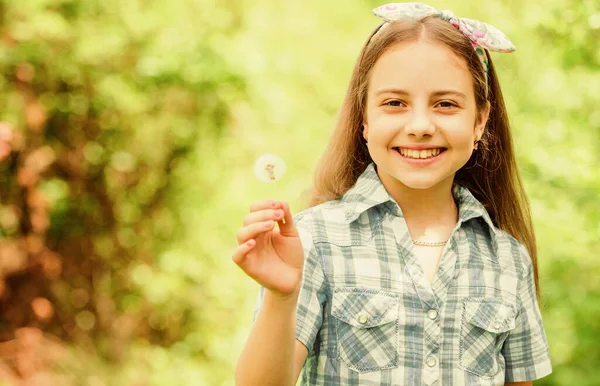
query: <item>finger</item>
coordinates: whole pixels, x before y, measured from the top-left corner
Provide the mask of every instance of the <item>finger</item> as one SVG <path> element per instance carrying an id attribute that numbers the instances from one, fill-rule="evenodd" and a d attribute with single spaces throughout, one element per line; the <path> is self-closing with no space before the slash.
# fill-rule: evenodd
<path id="1" fill-rule="evenodd" d="M 250 239 L 255 238 L 262 233 L 269 231 L 273 228 L 274 224 L 274 220 L 267 220 L 269 221 L 254 223 L 239 229 L 236 235 L 239 244 L 245 243 Z"/>
<path id="2" fill-rule="evenodd" d="M 288 202 L 282 202 L 281 204 L 284 214 L 283 221 L 278 221 L 280 232 L 282 236 L 297 236 L 299 235 L 298 231 L 293 222 L 293 219 Z"/>
<path id="3" fill-rule="evenodd" d="M 277 208 L 279 206 L 279 202 L 275 200 L 260 200 L 262 201 L 258 201 L 251 204 L 250 209 L 251 212 L 255 212 L 260 210 Z"/>
<path id="4" fill-rule="evenodd" d="M 252 212 L 245 216 L 243 224 L 246 226 L 258 222 L 262 222 L 270 220 L 280 221 L 284 216 L 284 211 L 281 209 L 268 209 L 264 210 L 260 210 L 256 212 Z"/>
<path id="5" fill-rule="evenodd" d="M 256 244 L 255 240 L 251 239 L 237 247 L 232 256 L 232 260 L 238 265 L 241 266 L 243 263 L 248 252 L 249 253 L 255 245 Z"/>

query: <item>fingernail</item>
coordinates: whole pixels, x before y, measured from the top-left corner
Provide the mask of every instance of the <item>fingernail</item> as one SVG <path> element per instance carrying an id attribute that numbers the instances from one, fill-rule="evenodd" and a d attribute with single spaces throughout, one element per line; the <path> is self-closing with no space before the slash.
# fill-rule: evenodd
<path id="1" fill-rule="evenodd" d="M 278 201 L 273 201 L 272 204 L 273 207 L 277 207 L 279 203 Z"/>
<path id="2" fill-rule="evenodd" d="M 283 211 L 278 209 L 278 210 L 275 211 L 275 217 L 279 218 L 280 217 L 283 215 Z"/>
<path id="3" fill-rule="evenodd" d="M 265 228 L 270 228 L 273 224 L 274 222 L 271 220 L 267 221 L 265 224 Z"/>

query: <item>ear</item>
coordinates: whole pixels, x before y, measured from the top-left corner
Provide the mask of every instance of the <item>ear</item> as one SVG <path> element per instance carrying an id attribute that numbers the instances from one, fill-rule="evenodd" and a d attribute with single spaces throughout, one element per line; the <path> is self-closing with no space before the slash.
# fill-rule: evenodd
<path id="1" fill-rule="evenodd" d="M 480 139 L 483 135 L 489 116 L 491 108 L 490 102 L 488 101 L 487 100 L 485 108 L 480 111 L 475 124 L 474 132 L 476 139 Z"/>
<path id="2" fill-rule="evenodd" d="M 368 125 L 367 123 L 363 121 L 363 137 L 367 142 L 368 140 Z"/>

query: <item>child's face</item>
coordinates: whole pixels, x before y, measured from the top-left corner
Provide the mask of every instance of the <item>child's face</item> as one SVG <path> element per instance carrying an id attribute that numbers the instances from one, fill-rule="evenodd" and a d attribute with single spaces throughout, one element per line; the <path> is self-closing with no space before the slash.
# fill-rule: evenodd
<path id="1" fill-rule="evenodd" d="M 370 80 L 364 124 L 364 136 L 368 143 L 369 152 L 378 169 L 380 177 L 385 186 L 401 184 L 413 189 L 427 189 L 444 182 L 451 184 L 455 173 L 469 160 L 473 150 L 475 140 L 481 138 L 489 110 L 478 113 L 475 100 L 473 80 L 466 64 L 449 49 L 441 45 L 422 41 L 394 46 L 379 58 L 372 71 Z"/>

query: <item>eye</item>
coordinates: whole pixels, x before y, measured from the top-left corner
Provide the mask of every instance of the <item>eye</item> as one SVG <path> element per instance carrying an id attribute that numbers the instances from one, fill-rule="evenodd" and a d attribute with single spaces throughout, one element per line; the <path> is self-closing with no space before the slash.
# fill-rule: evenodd
<path id="1" fill-rule="evenodd" d="M 404 104 L 405 103 L 400 100 L 392 100 L 388 101 L 383 104 L 384 106 L 399 107 L 403 106 Z"/>
<path id="2" fill-rule="evenodd" d="M 435 106 L 438 106 L 444 109 L 450 109 L 458 106 L 457 104 L 451 101 L 441 101 Z"/>

